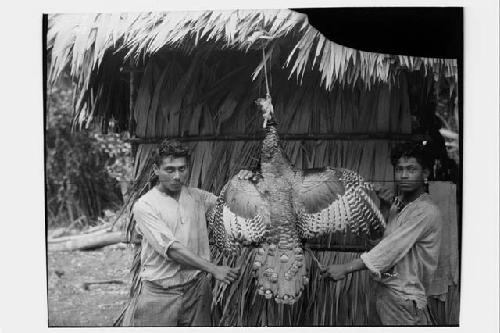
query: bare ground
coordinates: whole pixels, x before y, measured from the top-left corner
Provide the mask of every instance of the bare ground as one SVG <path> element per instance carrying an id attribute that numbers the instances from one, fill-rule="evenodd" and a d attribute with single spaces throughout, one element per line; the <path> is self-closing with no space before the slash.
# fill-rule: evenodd
<path id="1" fill-rule="evenodd" d="M 128 271 L 132 260 L 132 249 L 116 245 L 93 251 L 53 252 L 48 252 L 48 314 L 50 327 L 67 326 L 112 326 L 114 321 L 120 313 L 128 299 L 129 277 Z M 97 281 L 100 280 L 123 280 L 125 284 L 110 284 L 92 285 L 85 291 L 82 283 Z"/>

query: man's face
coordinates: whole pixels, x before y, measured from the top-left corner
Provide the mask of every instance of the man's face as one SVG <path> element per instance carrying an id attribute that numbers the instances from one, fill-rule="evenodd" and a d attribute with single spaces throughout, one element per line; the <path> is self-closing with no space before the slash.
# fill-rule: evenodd
<path id="1" fill-rule="evenodd" d="M 171 192 L 180 192 L 182 185 L 186 184 L 188 176 L 188 170 L 187 159 L 184 157 L 178 157 L 168 156 L 163 158 L 162 162 L 160 166 L 155 168 L 155 174 L 158 176 L 160 184 L 167 190 Z"/>
<path id="2" fill-rule="evenodd" d="M 424 185 L 424 179 L 428 177 L 429 172 L 420 165 L 414 157 L 401 157 L 398 161 L 395 167 L 395 179 L 398 186 L 401 192 L 413 192 L 417 190 Z"/>

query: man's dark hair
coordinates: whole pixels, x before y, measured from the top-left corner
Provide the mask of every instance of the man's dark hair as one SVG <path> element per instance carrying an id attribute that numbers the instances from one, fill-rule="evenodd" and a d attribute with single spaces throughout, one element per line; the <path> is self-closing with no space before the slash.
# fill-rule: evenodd
<path id="1" fill-rule="evenodd" d="M 409 142 L 396 145 L 391 152 L 391 163 L 395 167 L 399 159 L 403 157 L 408 158 L 414 157 L 418 163 L 425 169 L 432 170 L 432 162 L 430 157 L 426 149 L 426 147 L 419 143 L 413 142 Z"/>
<path id="2" fill-rule="evenodd" d="M 159 147 L 158 146 L 158 151 L 154 159 L 155 164 L 159 166 L 162 162 L 165 157 L 171 156 L 177 158 L 185 157 L 189 164 L 189 148 L 185 145 L 179 141 L 174 139 L 167 139 L 162 141 Z"/>

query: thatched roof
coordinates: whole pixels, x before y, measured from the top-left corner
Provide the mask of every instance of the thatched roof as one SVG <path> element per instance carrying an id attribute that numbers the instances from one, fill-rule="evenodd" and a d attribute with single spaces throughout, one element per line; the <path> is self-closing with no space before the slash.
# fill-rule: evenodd
<path id="1" fill-rule="evenodd" d="M 340 45 L 326 38 L 308 22 L 307 16 L 287 9 L 277 10 L 188 11 L 180 12 L 126 14 L 93 14 L 87 15 L 75 14 L 55 15 L 50 18 L 48 37 L 48 44 L 51 54 L 50 81 L 54 81 L 69 63 L 73 77 L 77 78 L 81 89 L 87 89 L 90 75 L 100 67 L 106 52 L 121 52 L 123 63 L 145 59 L 164 48 L 178 49 L 189 53 L 201 44 L 210 44 L 222 49 L 235 49 L 243 52 L 265 48 L 267 58 L 271 55 L 273 49 L 277 44 L 284 45 L 288 55 L 287 60 L 280 66 L 291 75 L 301 79 L 306 71 L 319 71 L 321 75 L 321 85 L 330 90 L 335 83 L 351 84 L 361 79 L 367 86 L 379 81 L 390 81 L 392 75 L 402 68 L 410 70 L 418 70 L 422 68 L 432 71 L 436 75 L 457 76 L 457 63 L 455 59 L 439 59 L 374 53 L 360 51 Z M 255 69 L 254 78 L 262 68 L 262 63 Z"/>

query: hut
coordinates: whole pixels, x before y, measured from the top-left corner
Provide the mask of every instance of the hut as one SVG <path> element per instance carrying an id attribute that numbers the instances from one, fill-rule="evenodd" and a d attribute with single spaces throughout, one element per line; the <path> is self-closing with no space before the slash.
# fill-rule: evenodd
<path id="1" fill-rule="evenodd" d="M 136 188 L 147 186 L 150 155 L 163 138 L 179 138 L 189 143 L 193 151 L 190 184 L 217 193 L 226 181 L 240 169 L 253 169 L 257 164 L 261 138 L 263 138 L 261 116 L 252 105 L 254 100 L 270 91 L 286 153 L 297 167 L 306 169 L 327 166 L 343 167 L 356 171 L 370 181 L 391 182 L 394 176 L 389 157 L 390 148 L 397 142 L 430 140 L 440 128 L 434 125 L 437 99 L 446 109 L 457 110 L 458 72 L 456 59 L 437 59 L 365 52 L 342 46 L 326 38 L 309 23 L 306 15 L 286 10 L 247 10 L 85 15 L 54 15 L 49 18 L 48 45 L 50 52 L 49 82 L 54 82 L 62 71 L 68 67 L 76 84 L 74 99 L 75 127 L 80 128 L 99 124 L 105 133 L 112 119 L 116 130 L 128 130 L 134 145 Z M 370 280 L 367 272 L 355 273 L 345 281 L 329 282 L 317 278 L 317 271 L 312 270 L 312 283 L 300 302 L 292 307 L 283 309 L 254 297 L 251 281 L 213 305 L 215 325 L 258 326 L 262 325 L 325 326 L 374 324 Z M 370 247 L 368 240 L 342 235 L 334 235 L 314 243 L 316 255 L 324 264 L 348 262 Z M 443 284 L 447 290 L 432 307 L 440 324 L 456 324 L 458 319 L 458 280 L 450 278 L 451 264 L 442 269 Z M 260 311 L 246 311 L 249 306 L 256 306 Z"/>

